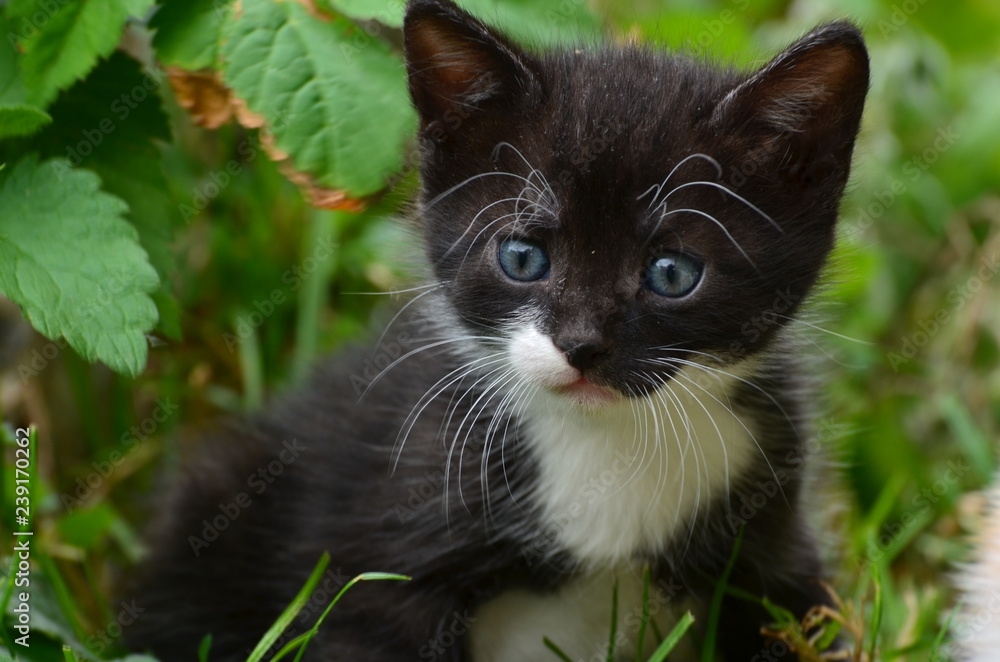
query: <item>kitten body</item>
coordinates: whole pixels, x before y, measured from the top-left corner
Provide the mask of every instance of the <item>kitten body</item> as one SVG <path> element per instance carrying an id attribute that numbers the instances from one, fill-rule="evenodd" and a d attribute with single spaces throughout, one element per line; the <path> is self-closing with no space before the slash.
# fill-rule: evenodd
<path id="1" fill-rule="evenodd" d="M 803 615 L 812 605 L 828 603 L 816 550 L 800 512 L 808 416 L 789 322 L 812 288 L 830 247 L 867 86 L 867 56 L 856 28 L 839 22 L 810 33 L 756 73 L 725 71 L 632 46 L 532 55 L 446 1 L 410 3 L 404 29 L 411 93 L 421 118 L 423 190 L 420 211 L 434 283 L 391 330 L 406 349 L 357 399 L 364 359 L 345 356 L 321 367 L 308 385 L 246 422 L 230 424 L 182 474 L 167 499 L 137 594 L 148 615 L 127 634 L 134 646 L 150 648 L 165 661 L 191 659 L 203 634 L 213 632 L 213 660 L 240 659 L 291 600 L 322 553 L 330 553 L 334 572 L 320 585 L 328 596 L 357 572 L 382 571 L 411 575 L 410 583 L 369 582 L 356 586 L 330 614 L 306 659 L 519 661 L 552 659 L 541 638 L 548 637 L 577 660 L 605 659 L 614 589 L 618 595 L 616 651 L 621 660 L 656 647 L 651 631 L 642 636 L 643 572 L 650 569 L 649 610 L 662 633 L 688 608 L 702 621 L 716 585 L 731 560 L 730 584 Z M 726 597 L 717 647 L 726 660 L 745 660 L 769 650 L 759 631 L 769 618 L 755 603 Z"/>

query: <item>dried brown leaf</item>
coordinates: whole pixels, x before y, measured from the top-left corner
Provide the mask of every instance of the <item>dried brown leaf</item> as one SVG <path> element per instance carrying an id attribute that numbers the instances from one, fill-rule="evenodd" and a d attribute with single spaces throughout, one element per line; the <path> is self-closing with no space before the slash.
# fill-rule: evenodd
<path id="1" fill-rule="evenodd" d="M 168 67 L 167 71 L 171 85 L 179 104 L 189 112 L 194 122 L 200 126 L 210 129 L 215 129 L 229 122 L 234 117 L 234 109 L 231 91 L 224 85 L 218 72 L 210 71 L 201 71 L 193 72 L 175 67 Z"/>

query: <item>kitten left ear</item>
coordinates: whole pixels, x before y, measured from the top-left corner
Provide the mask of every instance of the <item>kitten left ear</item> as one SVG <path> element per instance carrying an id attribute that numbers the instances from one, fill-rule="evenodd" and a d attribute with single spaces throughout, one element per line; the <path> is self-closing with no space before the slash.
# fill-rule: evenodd
<path id="1" fill-rule="evenodd" d="M 780 159 L 779 168 L 784 176 L 806 186 L 822 180 L 834 172 L 840 172 L 844 181 L 849 168 L 852 149 L 858 132 L 869 81 L 869 61 L 863 39 L 857 27 L 845 20 L 819 27 L 799 40 L 727 95 L 714 110 L 712 121 L 725 130 L 750 139 L 750 149 L 766 158 Z"/>
<path id="2" fill-rule="evenodd" d="M 513 100 L 514 96 L 533 86 L 538 77 L 532 72 L 534 60 L 502 35 L 491 29 L 448 0 L 411 0 L 406 13 L 403 32 L 410 93 L 421 119 L 421 128 L 426 129 L 432 122 L 440 122 L 445 131 L 454 131 L 472 113 L 492 106 L 501 107 Z"/>

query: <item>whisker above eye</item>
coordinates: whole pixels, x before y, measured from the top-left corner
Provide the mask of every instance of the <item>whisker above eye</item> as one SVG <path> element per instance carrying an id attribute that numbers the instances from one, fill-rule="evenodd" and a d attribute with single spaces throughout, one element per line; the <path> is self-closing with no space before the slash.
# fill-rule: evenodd
<path id="1" fill-rule="evenodd" d="M 694 186 L 707 186 L 715 188 L 728 194 L 732 197 L 741 202 L 756 213 L 773 227 L 784 235 L 784 230 L 771 217 L 758 207 L 746 199 L 725 186 L 719 183 L 700 180 L 685 183 L 677 186 L 665 195 L 660 205 L 665 205 L 667 199 L 676 192 L 682 189 Z"/>
<path id="2" fill-rule="evenodd" d="M 491 160 L 496 160 L 501 149 L 505 147 L 511 149 L 524 163 L 528 167 L 530 171 L 526 180 L 533 188 L 534 186 L 530 179 L 537 174 L 543 186 L 543 190 L 535 189 L 542 198 L 548 197 L 547 201 L 551 206 L 548 210 L 555 215 L 557 203 L 554 192 L 543 172 L 531 164 L 521 151 L 512 144 L 503 140 L 497 144 L 491 155 Z"/>
<path id="3" fill-rule="evenodd" d="M 662 214 L 657 224 L 658 227 L 663 218 L 673 214 L 685 212 L 692 213 L 706 218 L 714 223 L 726 236 L 729 240 L 759 275 L 761 273 L 754 262 L 740 245 L 720 221 L 710 214 L 696 209 L 688 208 L 683 209 L 673 209 Z"/>
<path id="4" fill-rule="evenodd" d="M 722 176 L 722 168 L 718 161 L 706 154 L 702 153 L 695 153 L 689 155 L 677 163 L 671 170 L 666 177 L 660 184 L 654 185 L 638 196 L 635 200 L 639 201 L 651 192 L 656 190 L 649 204 L 649 209 L 657 206 L 660 193 L 665 185 L 679 168 L 689 161 L 696 158 L 701 158 L 713 165 L 716 169 L 718 178 Z"/>
<path id="5" fill-rule="evenodd" d="M 504 176 L 519 179 L 523 181 L 530 186 L 534 186 L 534 183 L 524 176 L 513 173 L 501 171 L 493 171 L 475 174 L 471 176 L 459 183 L 445 190 L 423 205 L 423 211 L 425 212 L 452 193 L 472 182 L 485 177 L 494 176 Z"/>

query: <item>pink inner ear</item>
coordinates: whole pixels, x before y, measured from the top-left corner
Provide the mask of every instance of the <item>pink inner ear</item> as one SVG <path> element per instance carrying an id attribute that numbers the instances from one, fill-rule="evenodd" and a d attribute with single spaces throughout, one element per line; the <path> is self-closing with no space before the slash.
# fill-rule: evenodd
<path id="1" fill-rule="evenodd" d="M 443 34 L 433 28 L 415 29 L 410 48 L 414 62 L 421 65 L 420 71 L 445 89 L 445 97 L 459 97 L 466 93 L 475 81 L 477 73 L 482 73 L 485 67 L 483 62 L 477 62 L 454 36 Z"/>
<path id="2" fill-rule="evenodd" d="M 851 82 L 859 73 L 856 59 L 846 47 L 832 45 L 827 47 L 814 49 L 803 56 L 788 73 L 769 72 L 769 77 L 777 79 L 772 82 L 765 82 L 762 86 L 767 97 L 764 101 L 764 117 L 779 128 L 795 132 L 803 130 L 805 124 L 811 120 L 830 113 L 821 111 L 822 106 L 834 101 L 847 90 Z"/>
<path id="3" fill-rule="evenodd" d="M 404 37 L 411 95 L 420 114 L 424 126 L 444 118 L 453 110 L 465 115 L 476 109 L 485 109 L 487 102 L 496 101 L 514 94 L 525 87 L 523 82 L 531 78 L 524 61 L 529 57 L 501 34 L 490 29 L 454 7 L 418 7 L 408 12 L 404 27 Z"/>

